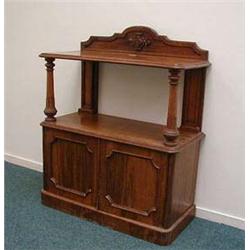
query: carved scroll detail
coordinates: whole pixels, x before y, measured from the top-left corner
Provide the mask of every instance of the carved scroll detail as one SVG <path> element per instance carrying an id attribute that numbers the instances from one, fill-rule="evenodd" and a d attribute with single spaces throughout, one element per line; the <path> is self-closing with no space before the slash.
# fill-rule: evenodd
<path id="1" fill-rule="evenodd" d="M 61 186 L 63 185 L 58 184 L 55 178 L 53 177 L 49 179 L 51 180 L 50 181 L 54 184 L 56 188 L 61 190 L 64 191 L 72 193 L 77 195 L 82 196 L 85 198 L 86 196 L 92 192 L 92 189 L 90 188 L 85 191 L 86 192 L 82 192 L 69 188 Z"/>
<path id="2" fill-rule="evenodd" d="M 105 197 L 108 201 L 112 207 L 120 209 L 128 212 L 135 213 L 141 215 L 146 216 L 148 217 L 152 212 L 156 212 L 156 208 L 154 207 L 151 208 L 146 211 L 140 210 L 125 206 L 117 204 L 113 201 L 110 195 L 106 195 Z"/>
<path id="3" fill-rule="evenodd" d="M 151 157 L 146 157 L 141 155 L 135 154 L 128 152 L 117 150 L 110 150 L 112 151 L 108 154 L 106 156 L 107 159 L 112 157 L 114 154 L 115 153 L 119 153 L 119 154 L 131 156 L 144 159 L 149 160 L 154 168 L 159 169 L 160 169 L 160 166 L 159 166 L 155 163 Z"/>

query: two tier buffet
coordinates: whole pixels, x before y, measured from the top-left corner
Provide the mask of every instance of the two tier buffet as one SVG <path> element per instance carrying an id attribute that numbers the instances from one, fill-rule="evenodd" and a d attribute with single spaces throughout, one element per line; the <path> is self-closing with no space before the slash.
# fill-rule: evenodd
<path id="1" fill-rule="evenodd" d="M 201 132 L 206 70 L 210 64 L 208 60 L 208 51 L 200 49 L 194 42 L 174 41 L 158 34 L 149 27 L 135 26 L 109 37 L 91 36 L 87 41 L 81 42 L 80 51 L 60 53 L 43 53 L 39 55 L 46 59 L 47 85 L 46 106 L 44 111 L 46 118 L 41 124 L 43 128 L 43 144 L 44 184 L 42 192 L 42 203 L 48 206 L 82 218 L 88 219 L 122 232 L 162 245 L 170 244 L 195 216 L 195 207 L 194 202 L 200 143 L 205 134 Z M 168 78 L 165 83 L 169 85 L 169 94 L 167 118 L 166 125 L 162 125 L 98 114 L 98 71 L 100 63 L 104 62 L 164 68 L 169 71 Z M 56 117 L 57 110 L 55 106 L 53 73 L 55 59 L 70 60 L 78 60 L 81 64 L 81 107 L 74 113 Z M 184 87 L 182 104 L 181 125 L 177 127 L 178 92 L 181 74 L 184 74 Z"/>

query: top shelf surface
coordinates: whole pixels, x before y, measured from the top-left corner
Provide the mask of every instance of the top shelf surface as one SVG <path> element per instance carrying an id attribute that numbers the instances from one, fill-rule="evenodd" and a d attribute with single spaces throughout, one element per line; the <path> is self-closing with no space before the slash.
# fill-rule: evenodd
<path id="1" fill-rule="evenodd" d="M 167 36 L 158 35 L 155 31 L 148 27 L 140 26 L 126 28 L 122 33 L 116 33 L 113 35 L 108 37 L 98 36 L 92 36 L 86 41 L 81 42 L 81 51 L 44 53 L 40 54 L 40 57 L 84 61 L 84 60 L 102 62 L 125 64 L 156 67 L 172 69 L 195 69 L 208 67 L 210 64 L 208 60 L 208 51 L 200 48 L 198 46 L 195 42 L 180 41 L 170 40 Z"/>
<path id="2" fill-rule="evenodd" d="M 84 61 L 83 60 L 103 62 L 125 64 L 155 67 L 174 69 L 191 69 L 208 67 L 210 64 L 208 61 L 204 60 L 175 57 L 159 56 L 155 56 L 133 52 L 129 53 L 117 52 L 100 52 L 90 51 L 83 51 L 83 54 L 79 51 L 64 52 L 60 52 L 44 53 L 40 54 L 40 57 L 49 58 Z"/>

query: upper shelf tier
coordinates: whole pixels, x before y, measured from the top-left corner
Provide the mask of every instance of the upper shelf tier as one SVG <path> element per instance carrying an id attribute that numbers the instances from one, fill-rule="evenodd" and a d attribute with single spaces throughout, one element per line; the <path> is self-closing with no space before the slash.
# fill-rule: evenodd
<path id="1" fill-rule="evenodd" d="M 166 36 L 160 36 L 153 30 L 147 27 L 136 26 L 125 29 L 121 34 L 117 33 L 110 37 L 104 37 L 92 36 L 86 41 L 81 43 L 81 50 L 72 52 L 52 53 L 44 53 L 40 54 L 40 57 L 73 60 L 84 60 L 135 65 L 179 69 L 191 69 L 207 67 L 210 65 L 208 58 L 208 51 L 199 48 L 196 43 L 192 42 L 176 41 L 168 39 Z"/>

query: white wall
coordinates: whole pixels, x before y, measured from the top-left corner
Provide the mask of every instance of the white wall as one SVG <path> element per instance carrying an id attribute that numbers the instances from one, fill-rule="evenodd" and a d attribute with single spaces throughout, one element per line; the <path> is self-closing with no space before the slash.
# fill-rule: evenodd
<path id="1" fill-rule="evenodd" d="M 86 40 L 91 35 L 111 35 L 115 32 L 119 32 L 128 26 L 139 25 L 144 25 L 152 27 L 159 33 L 168 35 L 170 39 L 196 41 L 200 47 L 209 50 L 212 67 L 208 70 L 205 100 L 203 131 L 207 134 L 201 149 L 196 200 L 198 208 L 198 216 L 240 227 L 244 227 L 244 11 L 244 4 L 240 1 L 221 1 L 217 3 L 196 1 L 192 3 L 141 3 L 74 3 L 31 1 L 27 2 L 21 1 L 15 2 L 7 0 L 5 11 L 5 159 L 33 168 L 41 168 L 42 155 L 41 128 L 39 124 L 44 118 L 43 112 L 45 101 L 45 74 L 44 61 L 38 57 L 39 52 L 50 51 L 60 51 L 75 50 L 79 48 L 81 40 Z M 101 112 L 143 120 L 164 123 L 166 118 L 167 76 L 166 71 L 159 69 L 148 69 L 140 68 L 138 72 L 129 66 L 111 66 L 107 64 L 102 66 L 101 71 L 100 99 L 99 103 Z M 77 109 L 80 104 L 80 64 L 76 62 L 64 62 L 57 60 L 56 65 L 55 77 L 56 89 L 56 104 L 59 114 L 71 112 Z M 125 84 L 119 81 L 120 74 Z"/>

